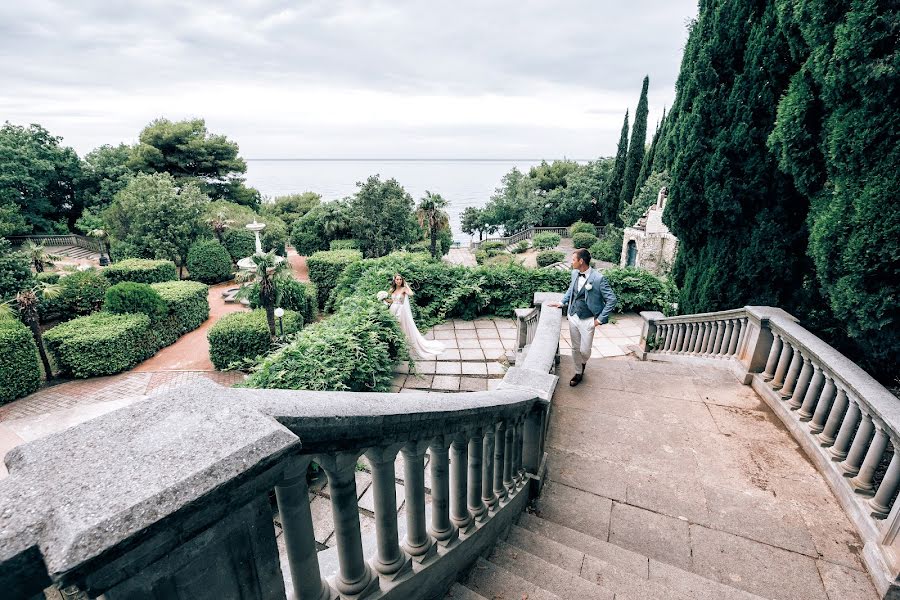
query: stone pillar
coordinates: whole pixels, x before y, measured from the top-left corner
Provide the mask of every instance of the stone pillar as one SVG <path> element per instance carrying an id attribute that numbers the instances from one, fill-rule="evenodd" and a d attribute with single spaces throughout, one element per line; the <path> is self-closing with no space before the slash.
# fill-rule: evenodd
<path id="1" fill-rule="evenodd" d="M 683 351 L 686 332 L 686 324 L 678 324 L 678 330 L 675 351 L 679 353 Z"/>
<path id="2" fill-rule="evenodd" d="M 818 436 L 819 443 L 823 447 L 829 447 L 835 443 L 835 437 L 843 419 L 848 402 L 847 394 L 842 388 L 838 388 L 834 401 L 831 406 L 828 418 L 823 430 Z"/>
<path id="3" fill-rule="evenodd" d="M 725 322 L 720 320 L 715 323 L 716 328 L 715 339 L 711 352 L 714 355 L 720 355 L 722 346 L 725 332 Z"/>
<path id="4" fill-rule="evenodd" d="M 805 395 L 800 409 L 798 412 L 798 416 L 801 421 L 809 421 L 812 417 L 816 407 L 816 403 L 823 389 L 824 381 L 824 373 L 822 369 L 819 365 L 813 364 L 814 373 Z"/>
<path id="5" fill-rule="evenodd" d="M 721 353 L 726 356 L 730 355 L 730 349 L 732 341 L 733 327 L 733 319 L 727 319 L 725 323 L 725 328 L 722 346 Z"/>
<path id="6" fill-rule="evenodd" d="M 525 417 L 523 428 L 522 443 L 523 447 L 521 459 L 522 467 L 526 472 L 537 473 L 542 458 L 541 443 L 543 412 L 543 407 L 537 403 L 531 409 Z"/>
<path id="7" fill-rule="evenodd" d="M 684 350 L 687 353 L 693 353 L 697 338 L 697 323 L 688 323 L 688 332 L 687 336 L 688 340 Z"/>
<path id="8" fill-rule="evenodd" d="M 290 573 L 295 597 L 304 600 L 330 600 L 331 590 L 326 580 L 322 578 L 318 562 L 309 499 L 309 494 L 306 475 L 311 456 L 294 458 L 285 469 L 283 479 L 275 487 L 278 509 L 283 532 Z"/>
<path id="9" fill-rule="evenodd" d="M 770 384 L 774 390 L 778 390 L 783 387 L 789 364 L 793 356 L 794 352 L 792 345 L 789 343 L 784 343 L 776 368 L 774 376 Z"/>
<path id="10" fill-rule="evenodd" d="M 887 517 L 890 509 L 889 504 L 897 490 L 898 485 L 900 485 L 900 460 L 895 445 L 895 448 L 887 471 L 875 495 L 869 502 L 872 511 L 871 516 L 875 518 L 882 519 Z"/>
<path id="11" fill-rule="evenodd" d="M 736 350 L 736 355 L 740 356 L 743 354 L 746 344 L 747 337 L 749 329 L 749 321 L 746 317 L 739 320 L 740 331 L 739 335 L 738 344 Z"/>
<path id="12" fill-rule="evenodd" d="M 735 356 L 738 349 L 738 345 L 741 333 L 741 319 L 733 319 L 729 321 L 732 323 L 732 331 L 728 351 L 728 356 Z"/>
<path id="13" fill-rule="evenodd" d="M 372 468 L 372 481 L 376 527 L 377 554 L 371 561 L 371 565 L 378 574 L 390 580 L 394 580 L 411 570 L 411 562 L 400 547 L 398 539 L 397 506 L 395 474 L 395 459 L 401 445 L 397 444 L 382 448 L 371 448 L 366 454 Z"/>
<path id="14" fill-rule="evenodd" d="M 785 378 L 784 383 L 779 392 L 780 398 L 785 399 L 790 398 L 795 388 L 803 362 L 802 353 L 798 350 L 794 350 L 792 356 L 788 371 Z"/>
<path id="15" fill-rule="evenodd" d="M 810 380 L 813 374 L 813 365 L 809 358 L 803 355 L 803 365 L 795 388 L 788 405 L 793 410 L 799 409 L 802 405 Z"/>
<path id="16" fill-rule="evenodd" d="M 703 322 L 702 324 L 703 334 L 700 345 L 699 352 L 701 355 L 705 355 L 707 351 L 710 344 L 710 339 L 712 335 L 712 330 L 710 322 Z"/>
<path id="17" fill-rule="evenodd" d="M 780 355 L 783 345 L 783 341 L 780 335 L 773 332 L 773 340 L 769 355 L 762 377 L 764 381 L 769 381 L 773 379 L 778 359 Z"/>
<path id="18" fill-rule="evenodd" d="M 363 554 L 355 478 L 356 466 L 359 454 L 342 452 L 334 455 L 321 455 L 315 458 L 325 471 L 328 477 L 335 531 L 333 535 L 336 541 L 339 566 L 339 570 L 334 583 L 335 587 L 342 595 L 363 598 L 379 589 L 379 581 L 366 561 Z"/>
<path id="19" fill-rule="evenodd" d="M 513 475 L 514 483 L 517 489 L 524 483 L 524 471 L 522 467 L 523 463 L 523 437 L 524 421 L 522 417 L 516 419 L 514 443 L 514 448 Z"/>
<path id="20" fill-rule="evenodd" d="M 850 484 L 856 493 L 865 496 L 870 496 L 874 495 L 874 474 L 881 461 L 888 442 L 888 436 L 884 429 L 880 426 L 875 428 L 874 438 L 869 446 L 862 464 L 857 475 L 850 480 Z"/>
<path id="21" fill-rule="evenodd" d="M 453 544 L 458 538 L 459 532 L 450 519 L 450 493 L 448 448 L 451 442 L 444 436 L 439 436 L 432 441 L 430 448 L 431 455 L 430 464 L 431 473 L 432 521 L 429 532 L 439 545 L 446 547 Z"/>
<path id="22" fill-rule="evenodd" d="M 839 466 L 839 468 L 845 477 L 854 477 L 859 473 L 861 465 L 871 442 L 874 429 L 874 424 L 870 415 L 863 413 L 858 429 L 846 458 Z"/>
<path id="23" fill-rule="evenodd" d="M 494 489 L 494 469 L 495 437 L 496 433 L 494 425 L 490 425 L 485 430 L 483 440 L 483 458 L 482 481 L 482 498 L 489 511 L 493 511 L 498 503 L 498 499 Z"/>
<path id="24" fill-rule="evenodd" d="M 468 533 L 473 525 L 472 516 L 468 513 L 467 502 L 468 495 L 467 488 L 468 464 L 468 436 L 464 432 L 454 436 L 450 452 L 450 516 L 451 520 L 461 533 Z"/>
<path id="25" fill-rule="evenodd" d="M 407 531 L 402 547 L 417 563 L 424 563 L 434 556 L 437 549 L 427 531 L 425 508 L 424 457 L 428 446 L 427 442 L 409 442 L 403 447 L 402 452 L 404 459 L 404 478 L 405 504 L 407 519 Z"/>
<path id="26" fill-rule="evenodd" d="M 860 416 L 860 410 L 858 404 L 854 401 L 848 399 L 849 402 L 846 415 L 842 423 L 838 434 L 829 452 L 833 461 L 842 461 L 847 457 L 850 441 L 857 426 Z"/>
<path id="27" fill-rule="evenodd" d="M 507 430 L 505 421 L 501 421 L 497 429 L 494 456 L 494 479 L 493 488 L 498 500 L 497 509 L 507 499 L 508 493 L 504 481 L 504 466 L 506 463 L 506 432 Z"/>
<path id="28" fill-rule="evenodd" d="M 515 421 L 508 421 L 505 434 L 505 446 L 503 466 L 503 484 L 507 491 L 507 497 L 512 495 L 515 491 L 515 485 L 513 477 L 513 471 L 514 467 L 513 463 L 514 459 L 513 453 L 515 433 Z"/>
<path id="29" fill-rule="evenodd" d="M 481 430 L 476 430 L 468 441 L 468 489 L 467 507 L 470 514 L 479 522 L 484 521 L 488 515 L 487 506 L 483 499 L 483 475 L 484 467 L 482 459 L 483 455 L 483 436 Z"/>
<path id="30" fill-rule="evenodd" d="M 826 373 L 825 376 L 825 384 L 818 401 L 816 405 L 816 410 L 810 423 L 810 432 L 815 435 L 823 431 L 827 419 L 830 412 L 835 394 L 836 387 L 833 378 Z"/>

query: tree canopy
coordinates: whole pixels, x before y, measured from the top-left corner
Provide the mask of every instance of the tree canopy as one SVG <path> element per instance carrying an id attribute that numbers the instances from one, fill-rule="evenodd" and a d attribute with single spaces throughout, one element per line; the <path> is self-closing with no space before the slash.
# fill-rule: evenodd
<path id="1" fill-rule="evenodd" d="M 420 239 L 420 230 L 416 223 L 413 210 L 414 204 L 412 197 L 394 178 L 382 182 L 378 175 L 372 175 L 365 181 L 357 184 L 359 188 L 356 194 L 351 198 L 349 206 L 349 221 L 352 234 L 364 256 L 368 258 L 384 256 Z M 329 224 L 326 220 L 325 227 L 327 232 Z"/>
<path id="2" fill-rule="evenodd" d="M 640 172 L 645 153 L 645 147 L 647 131 L 648 105 L 647 93 L 648 95 L 649 77 L 645 76 L 639 100 L 631 133 L 619 200 L 616 213 L 626 204 L 631 202 L 638 185 Z"/>

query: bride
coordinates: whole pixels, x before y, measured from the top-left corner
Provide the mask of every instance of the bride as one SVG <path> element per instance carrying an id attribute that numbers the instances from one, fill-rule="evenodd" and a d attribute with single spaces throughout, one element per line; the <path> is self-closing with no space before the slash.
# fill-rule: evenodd
<path id="1" fill-rule="evenodd" d="M 415 324 L 410 306 L 412 292 L 402 275 L 394 274 L 392 281 L 389 294 L 380 291 L 379 296 L 390 305 L 390 312 L 398 319 L 400 327 L 408 341 L 410 351 L 414 358 L 421 360 L 433 360 L 446 349 L 441 342 L 425 339 L 419 332 Z"/>

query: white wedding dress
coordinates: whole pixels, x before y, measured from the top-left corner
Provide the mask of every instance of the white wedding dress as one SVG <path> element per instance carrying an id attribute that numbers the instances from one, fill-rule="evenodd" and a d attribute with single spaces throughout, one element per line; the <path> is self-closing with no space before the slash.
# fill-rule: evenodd
<path id="1" fill-rule="evenodd" d="M 390 313 L 396 317 L 401 329 L 407 339 L 410 352 L 413 358 L 419 360 L 433 360 L 445 351 L 445 347 L 441 342 L 425 339 L 418 330 L 415 324 L 408 299 L 401 293 L 396 293 L 391 296 Z"/>

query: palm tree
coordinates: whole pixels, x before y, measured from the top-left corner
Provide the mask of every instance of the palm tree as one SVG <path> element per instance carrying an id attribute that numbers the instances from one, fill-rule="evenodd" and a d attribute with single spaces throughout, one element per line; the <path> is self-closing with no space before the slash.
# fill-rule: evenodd
<path id="1" fill-rule="evenodd" d="M 224 211 L 219 211 L 214 217 L 207 219 L 207 223 L 211 228 L 215 236 L 220 243 L 224 243 L 222 237 L 225 230 L 232 226 L 235 220 L 228 219 Z"/>
<path id="2" fill-rule="evenodd" d="M 281 286 L 282 282 L 291 279 L 289 263 L 277 256 L 274 250 L 264 254 L 253 254 L 250 258 L 254 265 L 253 270 L 239 272 L 236 276 L 237 281 L 243 283 L 254 281 L 259 284 L 259 303 L 265 309 L 268 326 L 272 340 L 276 339 L 275 319 L 274 311 L 282 296 Z M 246 298 L 252 290 L 253 285 L 244 285 L 235 297 L 239 299 Z"/>
<path id="3" fill-rule="evenodd" d="M 60 289 L 58 285 L 38 284 L 39 285 L 19 291 L 13 299 L 0 304 L 0 312 L 13 312 L 13 302 L 20 319 L 28 326 L 32 333 L 43 365 L 46 379 L 50 380 L 53 375 L 52 369 L 44 347 L 40 326 L 40 320 L 38 306 L 41 298 L 49 299 L 58 296 Z"/>
<path id="4" fill-rule="evenodd" d="M 429 191 L 426 191 L 425 195 L 420 201 L 416 211 L 416 215 L 420 227 L 424 229 L 430 237 L 430 250 L 432 257 L 436 259 L 441 258 L 437 248 L 437 241 L 439 232 L 445 228 L 449 228 L 449 217 L 444 209 L 448 206 L 448 202 L 438 194 L 433 194 Z"/>
<path id="5" fill-rule="evenodd" d="M 53 266 L 53 261 L 62 259 L 61 256 L 46 253 L 44 244 L 36 244 L 31 240 L 27 240 L 24 251 L 36 273 L 44 272 L 45 267 Z"/>

